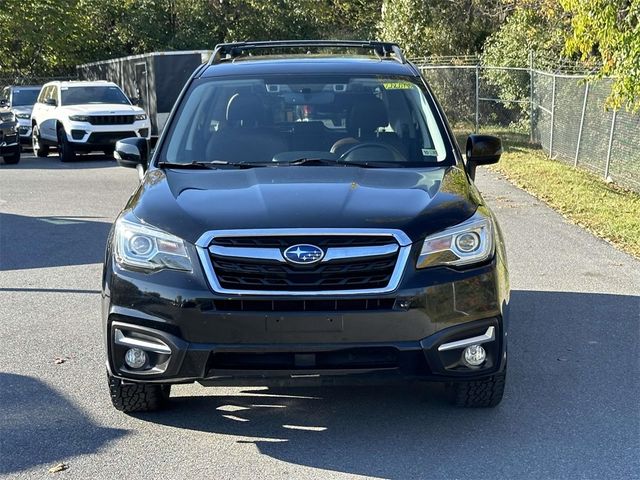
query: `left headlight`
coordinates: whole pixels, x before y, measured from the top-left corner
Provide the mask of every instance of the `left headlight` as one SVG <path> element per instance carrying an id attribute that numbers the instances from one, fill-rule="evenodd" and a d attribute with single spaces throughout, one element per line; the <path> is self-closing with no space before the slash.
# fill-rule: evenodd
<path id="1" fill-rule="evenodd" d="M 114 236 L 116 261 L 122 266 L 148 270 L 170 269 L 191 271 L 193 267 L 184 241 L 176 236 L 152 227 L 131 221 L 121 217 L 116 223 Z"/>
<path id="2" fill-rule="evenodd" d="M 17 113 L 16 116 L 19 119 L 30 119 L 31 115 L 28 113 Z"/>
<path id="3" fill-rule="evenodd" d="M 147 118 L 147 117 L 146 113 L 142 113 L 140 114 L 136 114 L 135 116 L 135 120 L 137 121 L 146 120 Z"/>
<path id="4" fill-rule="evenodd" d="M 494 246 L 492 225 L 492 221 L 488 214 L 479 209 L 472 217 L 460 224 L 427 237 L 424 242 L 415 268 L 423 268 L 441 265 L 459 266 L 482 262 L 488 259 L 493 253 Z"/>

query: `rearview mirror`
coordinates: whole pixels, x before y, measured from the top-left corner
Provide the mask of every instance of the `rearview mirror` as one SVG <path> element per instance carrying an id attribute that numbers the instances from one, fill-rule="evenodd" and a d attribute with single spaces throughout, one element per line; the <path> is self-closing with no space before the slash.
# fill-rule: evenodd
<path id="1" fill-rule="evenodd" d="M 487 135 L 470 135 L 467 140 L 466 145 L 467 170 L 470 177 L 475 180 L 475 170 L 478 165 L 483 165 L 494 164 L 498 162 L 503 151 L 501 141 L 498 137 Z"/>
<path id="2" fill-rule="evenodd" d="M 131 137 L 117 141 L 115 146 L 114 157 L 119 165 L 128 168 L 136 168 L 141 167 L 144 172 L 146 170 L 148 163 L 148 151 L 149 151 L 147 139 L 142 137 Z"/>

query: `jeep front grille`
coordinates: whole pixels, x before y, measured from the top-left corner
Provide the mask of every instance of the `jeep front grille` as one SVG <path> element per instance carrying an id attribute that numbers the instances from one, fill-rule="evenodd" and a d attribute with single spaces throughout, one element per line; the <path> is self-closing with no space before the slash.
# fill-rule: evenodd
<path id="1" fill-rule="evenodd" d="M 128 125 L 134 123 L 135 115 L 93 115 L 89 117 L 89 123 L 96 125 Z"/>

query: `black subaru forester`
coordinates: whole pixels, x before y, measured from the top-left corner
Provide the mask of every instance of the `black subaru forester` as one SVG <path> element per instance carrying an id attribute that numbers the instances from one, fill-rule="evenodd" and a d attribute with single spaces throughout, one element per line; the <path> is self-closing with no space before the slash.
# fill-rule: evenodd
<path id="1" fill-rule="evenodd" d="M 152 155 L 144 138 L 124 139 L 115 146 L 119 165 L 137 168 L 142 182 L 115 222 L 108 240 L 103 276 L 103 314 L 109 386 L 114 407 L 127 412 L 158 409 L 168 402 L 171 384 L 197 382 L 206 385 L 298 385 L 424 380 L 446 383 L 455 405 L 487 408 L 500 403 L 505 385 L 509 291 L 504 243 L 496 220 L 473 183 L 476 165 L 498 162 L 502 150 L 499 138 L 472 134 L 466 141 L 466 162 L 436 99 L 419 72 L 393 43 L 346 41 L 289 41 L 218 44 L 209 63 L 198 68 L 183 88 Z"/>

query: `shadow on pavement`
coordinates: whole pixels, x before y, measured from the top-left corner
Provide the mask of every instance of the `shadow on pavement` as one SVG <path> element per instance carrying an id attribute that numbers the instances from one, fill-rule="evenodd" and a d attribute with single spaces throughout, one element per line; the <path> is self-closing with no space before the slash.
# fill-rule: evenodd
<path id="1" fill-rule="evenodd" d="M 100 221 L 93 217 L 34 217 L 12 214 L 0 213 L 0 271 L 99 263 L 103 261 L 107 236 L 111 227 L 111 222 Z"/>
<path id="2" fill-rule="evenodd" d="M 13 474 L 40 465 L 50 466 L 78 455 L 95 453 L 108 443 L 127 434 L 126 430 L 99 427 L 61 395 L 37 379 L 14 374 L 0 373 L 0 474 Z"/>
<path id="3" fill-rule="evenodd" d="M 638 347 L 640 340 L 640 297 L 630 296 L 562 292 L 512 291 L 508 388 L 503 403 L 495 409 L 464 410 L 448 406 L 440 386 L 291 388 L 245 389 L 239 394 L 202 397 L 177 397 L 169 411 L 139 416 L 146 421 L 187 429 L 241 437 L 240 443 L 254 443 L 261 453 L 281 461 L 339 472 L 396 479 L 462 477 L 497 478 L 626 478 L 636 475 L 640 466 L 637 449 L 640 426 Z"/>

